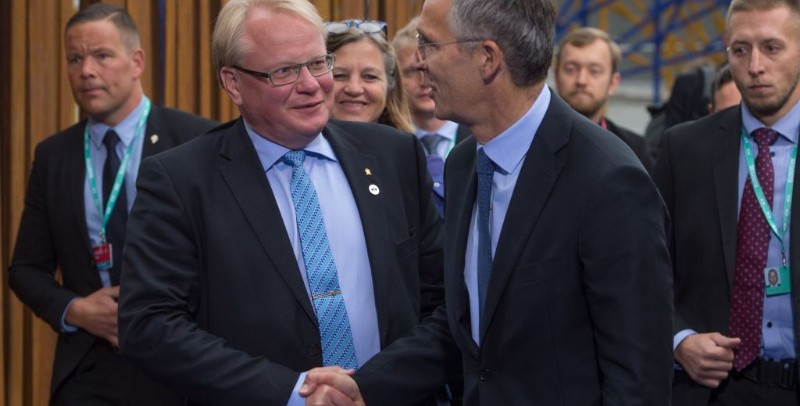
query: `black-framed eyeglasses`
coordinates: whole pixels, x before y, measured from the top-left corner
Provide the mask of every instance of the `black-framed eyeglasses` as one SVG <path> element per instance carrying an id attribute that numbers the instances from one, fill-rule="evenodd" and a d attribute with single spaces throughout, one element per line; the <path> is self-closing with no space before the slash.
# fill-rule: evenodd
<path id="1" fill-rule="evenodd" d="M 387 26 L 386 22 L 375 20 L 368 20 L 350 19 L 346 20 L 333 22 L 328 22 L 324 23 L 325 31 L 330 34 L 339 34 L 347 32 L 351 28 L 355 28 L 367 34 L 371 34 L 385 32 Z"/>
<path id="2" fill-rule="evenodd" d="M 429 42 L 423 37 L 418 33 L 417 33 L 416 37 L 419 55 L 422 60 L 426 59 L 429 55 L 431 49 L 437 49 L 442 46 L 454 44 L 474 42 L 480 42 L 484 40 L 480 39 L 469 39 L 452 41 L 442 42 Z"/>
<path id="3" fill-rule="evenodd" d="M 334 64 L 335 58 L 334 54 L 329 53 L 325 55 L 315 57 L 304 63 L 281 66 L 275 68 L 267 72 L 260 72 L 244 68 L 237 65 L 232 65 L 231 67 L 242 72 L 261 79 L 268 79 L 273 86 L 282 86 L 295 83 L 299 78 L 302 68 L 306 67 L 312 76 L 317 77 L 327 73 L 331 71 Z"/>

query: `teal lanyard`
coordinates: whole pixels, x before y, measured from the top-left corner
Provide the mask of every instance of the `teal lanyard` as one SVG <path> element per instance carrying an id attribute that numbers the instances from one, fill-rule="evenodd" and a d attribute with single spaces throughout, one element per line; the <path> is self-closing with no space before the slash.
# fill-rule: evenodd
<path id="1" fill-rule="evenodd" d="M 795 145 L 790 156 L 785 189 L 785 202 L 783 210 L 783 226 L 782 232 L 779 232 L 773 214 L 766 197 L 757 177 L 753 154 L 748 145 L 747 138 L 748 135 L 746 130 L 742 127 L 741 138 L 750 181 L 752 185 L 760 207 L 773 233 L 779 241 L 781 245 L 782 266 L 786 266 L 786 262 L 784 238 L 787 233 L 791 210 L 794 179 L 794 174 L 798 147 Z"/>
<path id="2" fill-rule="evenodd" d="M 449 144 L 445 152 L 444 157 L 446 158 L 455 146 L 457 137 L 457 133 L 455 134 L 454 134 L 453 138 L 449 139 Z"/>
<path id="3" fill-rule="evenodd" d="M 126 170 L 128 166 L 132 149 L 139 137 L 142 136 L 145 124 L 151 108 L 151 104 L 148 98 L 144 96 L 144 106 L 143 111 L 137 123 L 133 139 L 129 144 L 126 150 L 117 173 L 104 211 L 100 199 L 97 186 L 96 178 L 91 160 L 90 137 L 89 126 L 87 122 L 84 133 L 84 154 L 86 171 L 93 199 L 98 212 L 103 216 L 101 221 L 100 230 L 100 240 L 101 244 L 105 243 L 105 232 L 106 226 L 118 198 L 123 183 Z"/>

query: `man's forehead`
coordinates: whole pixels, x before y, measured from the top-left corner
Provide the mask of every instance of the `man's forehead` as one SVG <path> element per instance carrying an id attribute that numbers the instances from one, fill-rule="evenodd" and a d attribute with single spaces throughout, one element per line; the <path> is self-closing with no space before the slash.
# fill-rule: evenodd
<path id="1" fill-rule="evenodd" d="M 731 14 L 727 23 L 726 34 L 730 43 L 736 40 L 747 41 L 757 40 L 760 41 L 778 39 L 800 39 L 800 16 L 795 13 L 786 6 L 778 6 L 770 9 L 758 10 L 747 10 L 737 11 Z M 769 20 L 770 24 L 762 24 L 763 19 Z"/>
<path id="2" fill-rule="evenodd" d="M 450 0 L 426 0 L 423 4 L 422 11 L 418 25 L 417 30 L 420 34 L 426 37 L 436 34 L 444 34 L 449 32 L 449 24 L 448 17 L 452 3 Z"/>
<path id="3" fill-rule="evenodd" d="M 604 41 L 597 39 L 589 43 L 579 46 L 569 43 L 564 43 L 559 51 L 559 56 L 561 61 L 576 60 L 580 60 L 590 62 L 598 62 L 610 64 L 612 57 L 610 48 Z"/>

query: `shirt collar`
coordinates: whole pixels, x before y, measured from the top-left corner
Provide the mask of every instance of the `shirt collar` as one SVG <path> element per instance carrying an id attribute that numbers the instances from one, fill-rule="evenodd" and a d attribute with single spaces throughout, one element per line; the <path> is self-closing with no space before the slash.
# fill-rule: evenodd
<path id="1" fill-rule="evenodd" d="M 800 103 L 798 101 L 788 113 L 781 118 L 773 125 L 769 127 L 781 134 L 782 137 L 794 143 L 798 143 L 798 138 L 800 131 Z M 742 118 L 743 126 L 749 135 L 755 130 L 767 126 L 762 123 L 752 114 L 744 103 L 741 103 L 742 111 Z"/>
<path id="2" fill-rule="evenodd" d="M 526 114 L 510 127 L 485 145 L 478 144 L 478 147 L 483 147 L 486 154 L 504 174 L 509 174 L 518 170 L 529 148 L 549 106 L 551 97 L 551 93 L 548 87 L 544 86 L 541 92 Z"/>
<path id="3" fill-rule="evenodd" d="M 450 121 L 445 121 L 441 127 L 436 130 L 432 132 L 423 130 L 418 127 L 414 126 L 415 129 L 414 134 L 420 139 L 426 135 L 433 134 L 438 134 L 450 141 L 455 140 L 458 127 L 457 123 Z"/>
<path id="4" fill-rule="evenodd" d="M 110 129 L 114 129 L 123 145 L 127 148 L 136 136 L 135 132 L 139 119 L 143 113 L 145 101 L 145 97 L 142 97 L 140 102 L 134 110 L 118 124 L 113 128 L 108 126 L 89 117 L 88 123 L 91 141 L 96 149 L 100 149 L 103 145 L 102 141 L 106 133 Z"/>
<path id="5" fill-rule="evenodd" d="M 249 124 L 243 118 L 245 129 L 254 146 L 260 161 L 265 172 L 272 168 L 290 149 L 269 140 L 255 132 Z M 337 161 L 332 147 L 326 138 L 321 133 L 310 142 L 303 148 L 304 151 L 312 153 L 309 155 L 318 158 L 324 158 L 335 162 Z"/>

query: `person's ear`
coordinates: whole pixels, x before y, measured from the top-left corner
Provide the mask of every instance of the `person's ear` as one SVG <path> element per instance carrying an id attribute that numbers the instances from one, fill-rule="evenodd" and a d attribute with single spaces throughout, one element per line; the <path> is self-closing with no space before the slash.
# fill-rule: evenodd
<path id="1" fill-rule="evenodd" d="M 224 89 L 231 99 L 234 104 L 241 107 L 242 101 L 242 97 L 240 89 L 240 78 L 233 68 L 224 65 L 219 71 L 220 80 Z"/>

